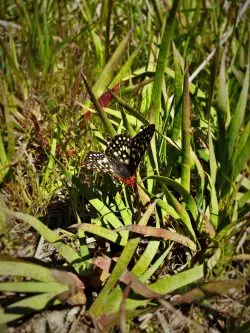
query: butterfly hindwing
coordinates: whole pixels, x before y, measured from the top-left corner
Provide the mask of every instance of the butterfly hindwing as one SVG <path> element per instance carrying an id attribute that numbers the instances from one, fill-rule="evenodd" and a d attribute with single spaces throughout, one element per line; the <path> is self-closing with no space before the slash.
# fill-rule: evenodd
<path id="1" fill-rule="evenodd" d="M 113 170 L 112 165 L 109 161 L 106 155 L 102 153 L 93 151 L 89 151 L 91 152 L 88 152 L 84 162 L 84 167 L 86 167 L 88 169 L 99 171 L 105 173 L 111 173 Z"/>
<path id="2" fill-rule="evenodd" d="M 84 165 L 86 168 L 99 171 L 104 173 L 108 173 L 114 176 L 124 179 L 132 177 L 134 174 L 151 140 L 155 130 L 155 125 L 149 125 L 141 131 L 133 138 L 126 134 L 116 135 L 109 143 L 105 152 L 106 153 L 94 152 L 92 151 L 87 154 Z"/>

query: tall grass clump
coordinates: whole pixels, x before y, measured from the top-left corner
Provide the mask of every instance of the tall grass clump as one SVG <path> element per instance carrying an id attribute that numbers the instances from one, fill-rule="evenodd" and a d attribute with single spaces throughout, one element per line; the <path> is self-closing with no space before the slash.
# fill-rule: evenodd
<path id="1" fill-rule="evenodd" d="M 103 331 L 119 329 L 122 333 L 134 329 L 208 332 L 212 326 L 219 332 L 247 330 L 249 309 L 246 294 L 250 258 L 248 253 L 250 185 L 249 176 L 250 134 L 249 101 L 250 50 L 248 14 L 248 1 L 228 2 L 172 0 L 168 2 L 151 0 L 125 1 L 117 2 L 113 0 L 68 2 L 54 1 L 22 1 L 11 0 L 0 3 L 0 90 L 1 94 L 0 171 L 0 257 L 1 289 L 0 327 L 36 331 L 42 317 L 44 327 L 51 327 L 53 320 L 67 332 L 93 328 Z M 134 186 L 121 182 L 111 175 L 86 169 L 85 160 L 88 151 L 104 152 L 110 140 L 122 132 L 134 137 L 142 127 L 155 124 L 155 133 L 145 155 L 136 172 Z M 56 319 L 58 309 L 62 319 Z"/>

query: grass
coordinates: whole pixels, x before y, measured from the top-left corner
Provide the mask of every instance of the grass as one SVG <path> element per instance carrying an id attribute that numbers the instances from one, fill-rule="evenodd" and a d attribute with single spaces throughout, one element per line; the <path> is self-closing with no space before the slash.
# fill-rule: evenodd
<path id="1" fill-rule="evenodd" d="M 219 332 L 241 332 L 249 324 L 249 310 L 246 292 L 250 258 L 248 252 L 250 183 L 249 178 L 250 134 L 249 103 L 249 83 L 250 49 L 247 1 L 229 3 L 216 1 L 132 1 L 116 2 L 112 0 L 71 2 L 51 1 L 12 1 L 0 3 L 0 69 L 1 113 L 0 152 L 0 249 L 1 298 L 0 323 L 2 328 L 13 327 L 28 329 L 44 314 L 47 325 L 58 309 L 64 309 L 65 317 L 73 305 L 76 310 L 72 326 L 114 331 L 116 326 L 123 332 L 136 329 L 160 331 L 165 329 L 207 332 L 211 325 Z M 127 187 L 111 177 L 84 169 L 83 162 L 88 150 L 105 150 L 107 141 L 118 133 L 136 134 L 142 125 L 154 122 L 156 131 L 137 173 L 135 188 Z M 179 326 L 173 323 L 179 319 Z"/>

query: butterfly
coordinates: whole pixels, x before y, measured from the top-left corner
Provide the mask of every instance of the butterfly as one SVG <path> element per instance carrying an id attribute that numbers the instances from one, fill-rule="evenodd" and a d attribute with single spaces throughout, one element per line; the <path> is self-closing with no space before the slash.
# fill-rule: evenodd
<path id="1" fill-rule="evenodd" d="M 127 134 L 120 134 L 115 136 L 109 143 L 104 153 L 91 151 L 87 153 L 84 163 L 84 167 L 88 169 L 110 174 L 114 177 L 119 179 L 125 183 L 134 186 L 134 176 L 137 168 L 152 138 L 155 131 L 155 125 L 152 124 L 146 127 L 139 132 L 136 136 L 132 137 Z"/>

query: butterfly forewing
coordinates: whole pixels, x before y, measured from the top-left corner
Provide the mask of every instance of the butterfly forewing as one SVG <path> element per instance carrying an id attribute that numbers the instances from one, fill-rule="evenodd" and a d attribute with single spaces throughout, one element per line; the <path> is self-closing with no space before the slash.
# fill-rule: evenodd
<path id="1" fill-rule="evenodd" d="M 111 141 L 108 145 L 105 154 L 98 152 L 89 152 L 86 157 L 84 165 L 87 168 L 94 170 L 100 171 L 104 173 L 109 173 L 124 179 L 128 178 L 134 175 L 135 172 L 151 140 L 155 130 L 155 125 L 150 125 L 139 132 L 133 139 L 128 135 L 124 134 L 116 135 Z"/>
<path id="2" fill-rule="evenodd" d="M 125 134 L 119 134 L 121 135 L 116 135 L 109 143 L 105 153 L 108 156 L 112 156 L 118 160 L 121 164 L 129 166 L 131 150 L 131 145 L 132 139 L 129 135 Z"/>
<path id="3" fill-rule="evenodd" d="M 129 168 L 133 174 L 135 172 L 148 146 L 149 145 L 155 130 L 155 125 L 149 125 L 149 126 L 143 129 L 132 139 L 131 146 L 131 152 L 130 159 Z"/>

